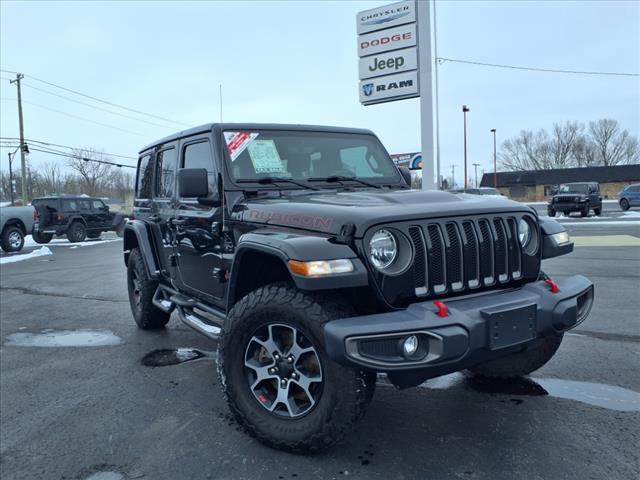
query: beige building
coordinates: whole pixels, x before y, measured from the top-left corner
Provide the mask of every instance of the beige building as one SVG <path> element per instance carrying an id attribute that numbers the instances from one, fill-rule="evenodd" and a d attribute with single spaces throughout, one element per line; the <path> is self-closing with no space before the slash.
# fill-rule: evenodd
<path id="1" fill-rule="evenodd" d="M 515 200 L 522 201 L 546 201 L 561 184 L 576 182 L 599 182 L 603 199 L 617 199 L 618 192 L 628 185 L 634 183 L 640 183 L 640 164 L 633 165 L 627 165 L 603 167 L 582 167 L 576 168 L 530 171 L 498 172 L 496 176 L 498 190 L 503 194 Z M 484 173 L 480 187 L 494 187 L 494 173 Z"/>

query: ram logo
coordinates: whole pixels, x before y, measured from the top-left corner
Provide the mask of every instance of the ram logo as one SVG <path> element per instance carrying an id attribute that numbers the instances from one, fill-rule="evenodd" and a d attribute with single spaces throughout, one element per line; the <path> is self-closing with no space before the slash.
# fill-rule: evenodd
<path id="1" fill-rule="evenodd" d="M 373 92 L 374 83 L 369 83 L 367 84 L 362 85 L 363 93 L 366 96 L 370 96 Z"/>

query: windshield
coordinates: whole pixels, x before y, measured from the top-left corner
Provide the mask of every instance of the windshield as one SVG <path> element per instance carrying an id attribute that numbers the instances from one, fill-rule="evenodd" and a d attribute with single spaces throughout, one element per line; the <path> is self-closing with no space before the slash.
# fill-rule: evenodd
<path id="1" fill-rule="evenodd" d="M 588 193 L 589 188 L 589 184 L 568 184 L 566 185 L 562 185 L 559 190 L 560 193 Z"/>
<path id="2" fill-rule="evenodd" d="M 300 181 L 319 180 L 338 176 L 340 180 L 352 177 L 378 184 L 400 183 L 401 179 L 398 170 L 376 137 L 370 135 L 326 132 L 256 130 L 258 131 L 224 131 L 227 148 L 226 160 L 230 174 L 234 181 L 243 180 L 258 180 L 262 178 L 285 179 Z"/>

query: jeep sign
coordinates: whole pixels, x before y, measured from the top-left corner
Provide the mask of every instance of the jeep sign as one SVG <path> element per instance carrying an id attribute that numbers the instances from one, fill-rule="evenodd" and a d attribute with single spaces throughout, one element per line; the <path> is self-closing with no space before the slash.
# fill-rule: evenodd
<path id="1" fill-rule="evenodd" d="M 416 47 L 409 48 L 361 58 L 359 61 L 359 80 L 363 79 L 403 72 L 417 69 L 417 51 Z"/>
<path id="2" fill-rule="evenodd" d="M 391 100 L 397 100 L 407 98 L 411 98 L 419 96 L 418 78 L 417 71 L 384 76 L 360 81 L 359 90 L 359 94 L 360 102 L 365 105 Z"/>
<path id="3" fill-rule="evenodd" d="M 411 24 L 379 31 L 364 35 L 358 36 L 358 55 L 361 57 L 403 48 L 415 46 L 417 44 L 415 24 Z"/>
<path id="4" fill-rule="evenodd" d="M 415 4 L 413 0 L 399 2 L 386 6 L 359 12 L 357 15 L 357 31 L 358 35 L 374 31 L 388 28 L 404 24 L 415 22 Z"/>

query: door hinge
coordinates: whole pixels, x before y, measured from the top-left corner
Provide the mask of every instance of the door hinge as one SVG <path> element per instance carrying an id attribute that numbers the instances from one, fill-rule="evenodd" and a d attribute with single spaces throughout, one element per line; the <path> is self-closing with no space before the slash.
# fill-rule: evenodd
<path id="1" fill-rule="evenodd" d="M 175 267 L 177 266 L 177 254 L 170 254 L 168 258 L 169 264 L 170 266 Z"/>

